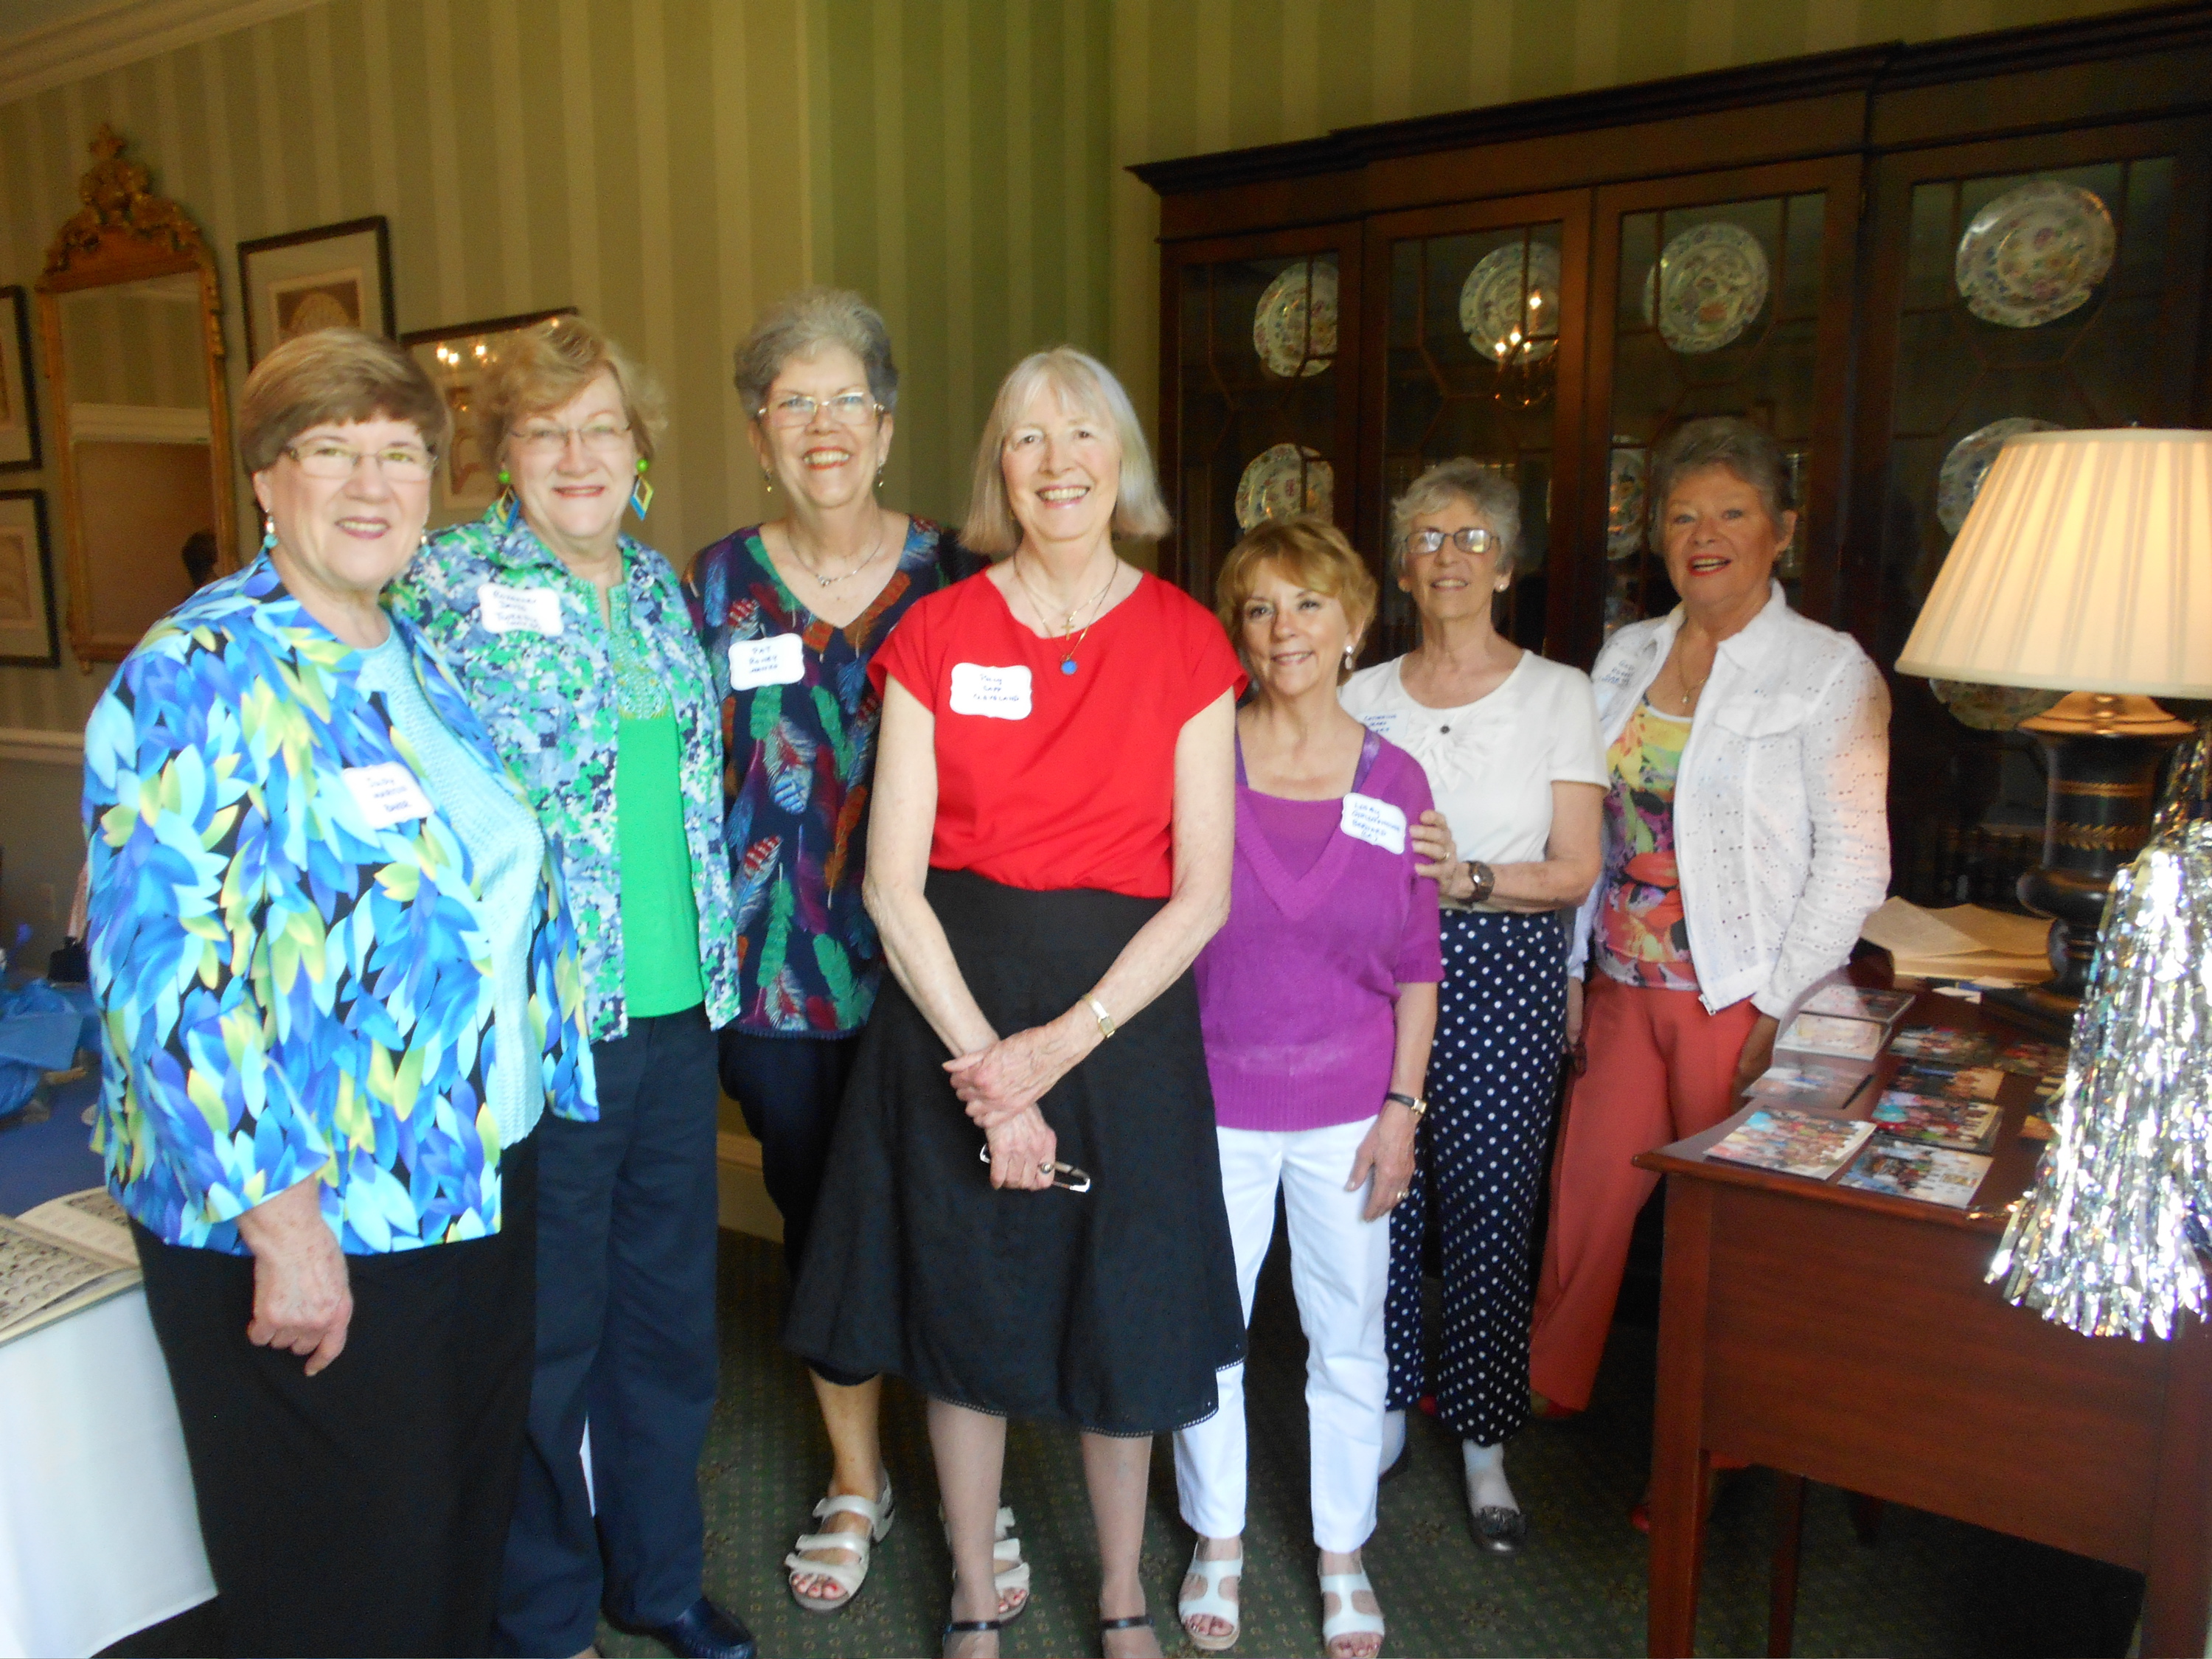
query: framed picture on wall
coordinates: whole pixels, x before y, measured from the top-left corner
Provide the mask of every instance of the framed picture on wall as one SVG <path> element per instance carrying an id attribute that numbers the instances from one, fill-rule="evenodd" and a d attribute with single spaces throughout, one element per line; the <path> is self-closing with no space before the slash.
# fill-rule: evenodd
<path id="1" fill-rule="evenodd" d="M 275 346 L 299 335 L 332 326 L 352 327 L 389 337 L 395 335 L 387 220 L 378 216 L 240 243 L 238 249 L 249 368 Z"/>
<path id="2" fill-rule="evenodd" d="M 44 491 L 37 489 L 0 491 L 0 666 L 58 667 L 59 664 L 58 635 Z"/>
<path id="3" fill-rule="evenodd" d="M 42 465 L 35 398 L 30 369 L 29 306 L 26 289 L 20 286 L 0 287 L 0 472 L 37 469 Z"/>
<path id="4" fill-rule="evenodd" d="M 477 437 L 477 392 L 484 379 L 520 332 L 550 319 L 576 314 L 573 306 L 405 334 L 400 339 L 444 393 L 453 418 L 454 432 L 435 478 L 430 521 L 433 528 L 482 514 L 500 495 L 495 463 L 482 451 Z"/>

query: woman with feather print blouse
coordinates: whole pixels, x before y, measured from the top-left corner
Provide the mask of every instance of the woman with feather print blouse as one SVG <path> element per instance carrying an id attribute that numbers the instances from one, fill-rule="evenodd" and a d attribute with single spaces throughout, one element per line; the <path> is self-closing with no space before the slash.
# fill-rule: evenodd
<path id="1" fill-rule="evenodd" d="M 720 1032 L 721 1080 L 762 1146 L 763 1181 L 782 1218 L 784 1256 L 794 1283 L 805 1253 L 845 1082 L 883 972 L 883 951 L 861 895 L 880 697 L 867 678 L 872 658 L 916 601 L 981 564 L 932 523 L 885 508 L 875 497 L 890 446 L 899 377 L 883 319 L 856 293 L 812 288 L 774 306 L 737 351 L 737 386 L 777 518 L 724 538 L 696 557 L 684 588 L 714 673 L 724 690 L 726 842 L 732 867 L 740 968 L 738 1017 Z M 827 1494 L 784 1564 L 793 1596 L 811 1612 L 839 1611 L 862 1586 L 873 1540 L 889 1528 L 893 1504 L 878 1443 L 879 1379 L 815 1368 L 811 1373 L 834 1456 Z M 1009 1528 L 999 1545 L 1003 1605 L 1011 1612 L 1026 1594 L 1027 1571 Z"/>

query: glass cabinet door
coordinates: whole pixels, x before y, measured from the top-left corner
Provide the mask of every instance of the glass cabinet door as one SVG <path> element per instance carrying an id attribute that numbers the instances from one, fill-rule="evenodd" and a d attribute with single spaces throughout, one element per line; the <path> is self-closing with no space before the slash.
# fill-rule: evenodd
<path id="1" fill-rule="evenodd" d="M 1306 511 L 1328 517 L 1349 532 L 1353 520 L 1356 401 L 1342 383 L 1352 375 L 1358 321 L 1356 231 L 1322 231 L 1171 248 L 1164 270 L 1176 319 L 1165 405 L 1174 418 L 1162 435 L 1162 481 L 1176 521 L 1171 541 L 1162 546 L 1162 573 L 1211 607 L 1218 563 L 1243 533 L 1264 520 Z"/>
<path id="2" fill-rule="evenodd" d="M 1705 416 L 1741 416 L 1777 438 L 1790 460 L 1799 527 L 1776 570 L 1794 606 L 1826 619 L 1838 543 L 1857 165 L 1855 158 L 1610 188 L 1598 192 L 1592 336 L 1590 458 L 1604 469 L 1578 538 L 1582 581 L 1600 592 L 1590 649 L 1626 623 L 1665 613 L 1677 602 L 1654 535 L 1647 484 L 1652 447 L 1681 421 Z"/>
<path id="3" fill-rule="evenodd" d="M 1548 643 L 1553 513 L 1572 494 L 1583 356 L 1588 191 L 1404 216 L 1378 221 L 1370 234 L 1369 271 L 1387 276 L 1387 312 L 1377 326 L 1387 345 L 1370 371 L 1382 381 L 1367 402 L 1380 413 L 1368 437 L 1371 497 L 1361 516 L 1366 543 L 1380 551 L 1384 602 L 1376 655 L 1395 654 L 1415 643 L 1415 620 L 1407 598 L 1391 578 L 1390 506 L 1425 468 L 1445 459 L 1468 457 L 1516 486 L 1521 523 L 1512 583 L 1498 605 L 1497 625 L 1522 645 L 1542 652 Z"/>

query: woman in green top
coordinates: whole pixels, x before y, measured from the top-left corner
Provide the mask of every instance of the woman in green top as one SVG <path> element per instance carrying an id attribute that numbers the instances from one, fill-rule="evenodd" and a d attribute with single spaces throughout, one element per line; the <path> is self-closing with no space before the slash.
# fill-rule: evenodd
<path id="1" fill-rule="evenodd" d="M 714 1310 L 717 1210 L 715 1028 L 737 1012 L 738 966 L 721 828 L 721 739 L 717 693 L 673 571 L 659 554 L 620 533 L 625 507 L 643 511 L 659 411 L 657 394 L 635 365 L 588 324 L 562 317 L 526 332 L 492 370 L 479 393 L 479 441 L 505 489 L 487 516 L 433 538 L 392 592 L 392 604 L 430 634 L 530 795 L 561 858 L 577 926 L 602 1115 L 544 1146 L 530 1442 L 506 1553 L 499 1623 L 502 1651 L 574 1655 L 592 1646 L 600 1611 L 685 1655 L 750 1659 L 752 1638 L 702 1593 L 702 1524 L 695 1472 L 719 1381 Z M 587 1490 L 580 1452 L 589 1418 L 594 1484 Z"/>

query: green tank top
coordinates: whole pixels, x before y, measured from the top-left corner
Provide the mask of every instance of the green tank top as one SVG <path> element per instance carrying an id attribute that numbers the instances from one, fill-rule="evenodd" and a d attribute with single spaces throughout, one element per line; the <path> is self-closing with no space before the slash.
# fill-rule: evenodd
<path id="1" fill-rule="evenodd" d="M 698 926 L 679 783 L 679 741 L 672 711 L 646 718 L 621 718 L 616 781 L 623 991 L 628 1017 L 635 1020 L 678 1012 L 702 1003 L 704 996 L 698 945 Z"/>

